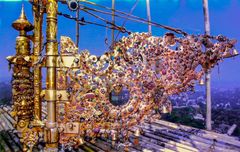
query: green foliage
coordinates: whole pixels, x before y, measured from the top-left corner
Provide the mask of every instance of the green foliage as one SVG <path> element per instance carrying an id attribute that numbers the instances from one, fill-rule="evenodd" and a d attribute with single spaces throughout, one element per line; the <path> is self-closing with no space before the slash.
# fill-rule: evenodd
<path id="1" fill-rule="evenodd" d="M 8 98 L 3 98 L 1 99 L 0 100 L 0 105 L 3 105 L 10 104 L 10 99 Z"/>
<path id="2" fill-rule="evenodd" d="M 212 112 L 212 118 L 214 122 L 214 126 L 216 126 L 223 123 L 227 125 L 228 125 L 232 126 L 230 125 L 236 124 L 237 126 L 237 127 L 233 133 L 232 135 L 235 136 L 240 136 L 240 109 L 213 109 Z"/>
<path id="3" fill-rule="evenodd" d="M 201 120 L 196 120 L 192 117 L 196 114 L 196 110 L 194 108 L 190 107 L 186 107 L 186 108 L 177 109 L 173 109 L 172 113 L 171 114 L 167 114 L 163 115 L 163 119 L 167 121 L 173 122 L 174 123 L 178 123 L 184 125 L 191 126 L 197 128 L 204 129 L 204 122 Z"/>
<path id="4" fill-rule="evenodd" d="M 190 126 L 201 129 L 205 129 L 205 122 L 201 120 L 197 120 L 192 117 L 197 113 L 202 113 L 205 118 L 205 112 L 206 107 L 204 106 L 200 107 L 200 109 L 195 109 L 192 107 L 188 107 L 177 109 L 173 109 L 172 113 L 170 114 L 164 114 L 162 118 L 167 121 L 173 122 L 174 123 L 178 123 L 183 125 Z M 236 123 L 237 127 L 233 133 L 232 135 L 235 136 L 240 136 L 240 110 L 238 109 L 212 109 L 212 120 L 214 121 L 213 128 L 218 128 L 220 124 L 225 124 L 230 126 Z"/>

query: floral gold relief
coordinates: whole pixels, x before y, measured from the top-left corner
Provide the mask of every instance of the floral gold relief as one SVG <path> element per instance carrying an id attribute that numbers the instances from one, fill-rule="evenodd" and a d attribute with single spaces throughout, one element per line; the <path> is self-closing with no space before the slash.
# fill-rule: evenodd
<path id="1" fill-rule="evenodd" d="M 134 135 L 134 143 L 138 145 L 142 130 L 135 127 L 145 120 L 152 121 L 160 118 L 163 113 L 168 113 L 172 111 L 172 106 L 168 96 L 187 91 L 193 91 L 196 83 L 201 81 L 205 72 L 220 62 L 223 58 L 235 56 L 239 53 L 234 48 L 236 41 L 228 39 L 222 36 L 210 37 L 203 35 L 198 36 L 185 34 L 185 37 L 178 37 L 172 33 L 167 33 L 162 36 L 153 36 L 149 33 L 132 33 L 125 37 L 114 43 L 110 50 L 100 55 L 93 55 L 87 50 L 80 51 L 70 37 L 64 36 L 60 36 L 60 42 L 57 39 L 57 23 L 58 5 L 57 0 L 33 0 L 34 22 L 34 26 L 27 20 L 23 8 L 19 18 L 11 25 L 20 33 L 16 39 L 16 55 L 7 57 L 8 63 L 13 65 L 12 95 L 13 105 L 12 114 L 16 121 L 16 128 L 23 146 L 23 151 L 32 151 L 34 146 L 40 141 L 43 141 L 45 145 L 44 151 L 58 151 L 59 144 L 66 146 L 74 147 L 83 146 L 89 138 L 92 144 L 95 144 L 95 139 L 99 137 L 108 138 L 112 139 L 112 145 L 116 144 L 120 138 L 126 141 Z M 43 40 L 42 28 L 44 13 L 46 13 L 46 38 Z M 42 68 L 46 68 L 46 80 L 42 82 L 42 72 Z M 47 117 L 42 120 L 42 111 L 45 107 Z M 26 34 L 33 29 L 33 35 Z M 58 44 L 60 43 L 60 49 L 58 52 Z M 134 129 L 130 133 L 130 128 Z M 46 104 L 42 105 L 43 100 Z M 30 46 L 33 46 L 32 52 Z M 46 81 L 46 88 L 44 85 Z"/>

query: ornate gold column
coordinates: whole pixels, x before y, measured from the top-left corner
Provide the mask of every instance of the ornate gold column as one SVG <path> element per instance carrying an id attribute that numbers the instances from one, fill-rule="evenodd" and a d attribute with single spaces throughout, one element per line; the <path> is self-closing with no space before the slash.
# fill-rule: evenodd
<path id="1" fill-rule="evenodd" d="M 31 63 L 32 65 L 30 58 L 30 40 L 27 35 L 27 32 L 33 30 L 33 26 L 31 24 L 27 19 L 24 12 L 24 8 L 22 6 L 22 9 L 20 17 L 15 21 L 12 23 L 13 28 L 20 32 L 19 36 L 16 39 L 16 56 L 11 56 L 7 57 L 7 60 L 11 63 L 9 64 L 14 64 L 13 70 L 12 91 L 12 99 L 14 103 L 13 108 L 12 114 L 13 116 L 17 121 L 16 127 L 19 133 L 20 139 L 22 136 L 22 132 L 26 129 L 28 128 L 29 123 L 33 116 L 33 79 L 32 74 L 30 71 Z"/>
<path id="2" fill-rule="evenodd" d="M 34 35 L 33 40 L 34 44 L 33 53 L 33 57 L 34 63 L 38 62 L 39 58 L 41 57 L 42 43 L 42 30 L 43 14 L 44 12 L 43 8 L 39 7 L 40 1 L 38 0 L 34 0 L 33 10 L 34 12 Z M 41 119 L 41 102 L 42 100 L 40 95 L 42 88 L 42 78 L 41 65 L 37 64 L 34 67 L 33 71 L 34 75 L 34 118 L 33 125 L 36 126 L 42 126 Z"/>
<path id="3" fill-rule="evenodd" d="M 47 118 L 46 127 L 44 130 L 44 137 L 46 144 L 46 151 L 57 151 L 58 145 L 58 133 L 56 119 L 56 67 L 58 52 L 58 43 L 56 38 L 57 30 L 57 11 L 58 9 L 57 0 L 48 0 L 46 5 L 47 19 L 47 31 L 46 38 L 47 36 L 46 55 L 46 59 L 47 75 L 46 86 L 45 99 L 47 102 Z"/>

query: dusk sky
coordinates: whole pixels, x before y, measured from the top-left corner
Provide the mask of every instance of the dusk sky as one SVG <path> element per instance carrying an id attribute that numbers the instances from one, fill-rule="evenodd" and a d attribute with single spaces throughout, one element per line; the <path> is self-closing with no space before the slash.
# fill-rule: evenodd
<path id="1" fill-rule="evenodd" d="M 150 0 L 152 21 L 170 26 L 179 28 L 191 34 L 203 34 L 204 30 L 202 0 Z M 18 34 L 11 26 L 11 23 L 19 17 L 22 3 L 24 3 L 26 14 L 29 21 L 33 20 L 30 2 L 0 2 L 0 7 L 1 11 L 0 18 L 0 33 L 1 37 L 0 46 L 0 82 L 5 81 L 9 81 L 11 78 L 11 72 L 8 71 L 8 63 L 5 58 L 6 56 L 15 54 L 15 39 Z M 238 39 L 237 50 L 240 50 L 240 0 L 209 0 L 210 17 L 211 27 L 211 34 L 214 35 L 222 34 L 230 38 Z M 111 30 L 106 30 L 106 28 L 90 25 L 80 26 L 80 50 L 87 49 L 93 54 L 100 55 L 108 48 L 104 41 L 106 36 L 111 44 Z M 240 57 L 238 56 L 233 59 L 226 59 L 219 67 L 215 67 L 212 73 L 212 87 L 240 87 Z M 75 22 L 72 21 L 59 16 L 58 21 L 58 41 L 61 35 L 65 35 L 70 37 L 75 41 Z M 148 28 L 147 24 L 135 23 L 131 21 L 126 21 L 126 27 L 129 31 L 136 32 L 147 32 Z M 116 0 L 116 9 L 126 12 L 130 11 L 136 0 Z M 146 4 L 145 0 L 140 0 L 133 14 L 147 19 L 146 10 Z M 161 36 L 168 31 L 159 28 L 153 27 L 153 35 L 157 36 Z M 84 20 L 98 22 L 104 24 L 104 23 L 80 11 L 80 16 L 86 18 Z M 89 0 L 99 4 L 111 7 L 111 0 Z M 69 11 L 66 5 L 59 4 L 59 11 L 65 13 L 69 13 L 74 15 L 74 13 Z M 121 26 L 124 20 L 116 18 L 116 23 Z M 106 19 L 111 20 L 111 17 L 101 15 Z M 46 24 L 44 24 L 44 36 L 45 32 Z M 124 35 L 120 34 L 118 38 L 120 38 Z"/>

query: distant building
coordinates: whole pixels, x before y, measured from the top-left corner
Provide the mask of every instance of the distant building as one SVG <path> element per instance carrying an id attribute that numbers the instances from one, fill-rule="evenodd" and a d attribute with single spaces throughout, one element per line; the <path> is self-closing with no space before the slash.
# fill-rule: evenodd
<path id="1" fill-rule="evenodd" d="M 192 117 L 197 120 L 203 120 L 204 121 L 205 120 L 203 116 L 204 115 L 197 113 L 199 114 L 197 114 Z"/>

